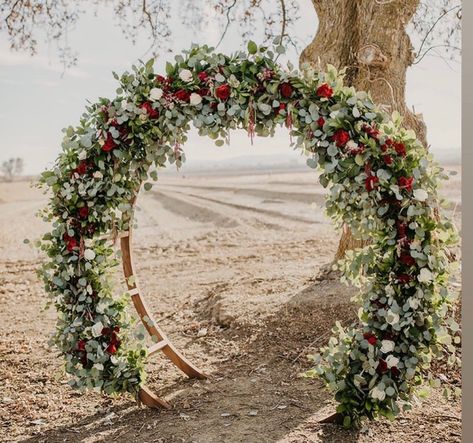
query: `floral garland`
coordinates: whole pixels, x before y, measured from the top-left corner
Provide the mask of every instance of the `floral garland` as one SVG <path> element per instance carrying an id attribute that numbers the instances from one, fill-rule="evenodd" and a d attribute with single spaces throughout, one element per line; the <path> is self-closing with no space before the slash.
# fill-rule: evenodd
<path id="1" fill-rule="evenodd" d="M 131 211 L 130 202 L 148 177 L 157 178 L 157 169 L 168 163 L 179 165 L 186 159 L 181 148 L 191 124 L 222 147 L 231 129 L 246 128 L 251 136 L 272 136 L 278 124 L 288 126 L 295 146 L 308 156 L 307 165 L 321 168 L 320 183 L 330 190 L 326 203 L 327 212 L 338 226 L 346 222 L 358 238 L 372 240 L 366 248 L 350 252 L 340 266 L 346 278 L 364 288 L 360 297 L 360 323 L 345 330 L 338 324 L 329 344 L 316 359 L 316 368 L 307 375 L 318 374 L 335 394 L 346 427 L 364 417 L 395 416 L 402 406 L 407 407 L 416 387 L 421 384 L 433 355 L 456 352 L 449 331 L 459 329 L 448 313 L 454 297 L 446 290 L 451 259 L 447 247 L 457 241 L 453 224 L 439 213 L 436 187 L 443 174 L 411 130 L 403 129 L 399 115 L 387 116 L 374 105 L 369 95 L 343 85 L 342 74 L 330 67 L 325 74 L 306 69 L 301 76 L 290 64 L 284 71 L 277 62 L 277 56 L 272 50 L 249 43 L 247 53 L 241 52 L 231 56 L 214 53 L 211 48 L 194 46 L 166 66 L 166 76 L 154 74 L 151 61 L 122 75 L 115 100 L 102 99 L 88 107 L 77 127 L 64 129 L 63 149 L 53 169 L 42 173 L 41 183 L 53 193 L 44 217 L 54 222 L 52 231 L 45 235 L 40 245 L 50 258 L 40 271 L 59 315 L 54 340 L 66 362 L 65 370 L 73 376 L 69 384 L 78 389 L 91 388 L 108 393 L 131 392 L 136 394 L 144 379 L 145 350 L 130 338 L 132 325 L 125 311 L 129 297 L 113 298 L 110 275 L 117 262 L 113 249 L 100 235 L 127 229 Z"/>

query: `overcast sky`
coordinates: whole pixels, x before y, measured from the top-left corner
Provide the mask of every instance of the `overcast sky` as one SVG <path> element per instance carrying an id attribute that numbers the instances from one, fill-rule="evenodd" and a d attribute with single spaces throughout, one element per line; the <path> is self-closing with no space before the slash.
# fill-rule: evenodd
<path id="1" fill-rule="evenodd" d="M 64 72 L 57 58 L 55 47 L 41 44 L 39 54 L 33 58 L 24 53 L 10 52 L 5 34 L 0 35 L 0 162 L 12 156 L 24 157 L 26 165 L 26 174 L 38 173 L 53 162 L 60 148 L 61 128 L 77 123 L 87 100 L 93 101 L 100 96 L 113 98 L 117 84 L 112 76 L 111 71 L 121 72 L 127 69 L 140 58 L 146 58 L 149 41 L 144 38 L 133 45 L 125 39 L 115 21 L 110 7 L 101 7 L 96 15 L 91 12 L 83 16 L 68 37 L 71 46 L 80 53 L 77 66 Z M 423 115 L 428 128 L 428 138 L 434 152 L 442 159 L 459 157 L 461 136 L 460 115 L 461 102 L 460 87 L 460 65 L 456 63 L 447 64 L 438 57 L 426 57 L 422 62 L 408 69 L 407 102 Z M 194 133 L 185 147 L 189 166 L 194 162 L 229 159 L 256 152 L 260 155 L 279 155 L 291 152 L 286 133 L 280 133 L 273 139 L 260 139 L 251 146 L 245 133 L 233 134 L 230 147 L 216 148 L 211 141 L 200 137 Z M 215 45 L 221 36 L 218 27 L 210 27 L 196 36 L 180 25 L 177 15 L 171 26 L 174 30 L 173 50 L 177 53 L 194 42 Z M 317 19 L 309 0 L 300 0 L 304 15 L 297 27 L 298 37 L 305 43 L 309 43 L 316 31 Z M 242 41 L 236 30 L 231 30 L 219 48 L 222 52 L 231 52 L 241 48 Z M 166 60 L 173 56 L 165 53 L 157 63 L 156 68 L 162 71 Z M 298 56 L 293 50 L 287 55 L 296 65 Z"/>

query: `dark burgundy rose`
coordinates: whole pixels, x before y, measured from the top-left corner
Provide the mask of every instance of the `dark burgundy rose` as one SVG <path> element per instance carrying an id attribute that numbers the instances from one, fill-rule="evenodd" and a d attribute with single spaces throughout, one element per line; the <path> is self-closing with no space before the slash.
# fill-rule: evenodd
<path id="1" fill-rule="evenodd" d="M 211 101 L 210 106 L 212 110 L 216 110 L 218 105 L 218 103 L 214 101 L 215 102 L 212 102 Z"/>
<path id="2" fill-rule="evenodd" d="M 365 187 L 368 192 L 370 192 L 374 190 L 379 181 L 378 177 L 377 176 L 369 175 L 365 180 Z"/>
<path id="3" fill-rule="evenodd" d="M 85 160 L 81 160 L 79 163 L 79 164 L 75 170 L 75 172 L 79 174 L 79 175 L 83 175 L 87 173 L 88 167 L 89 166 L 87 161 Z"/>
<path id="4" fill-rule="evenodd" d="M 81 351 L 85 351 L 86 341 L 81 339 L 77 343 L 77 350 Z"/>
<path id="5" fill-rule="evenodd" d="M 385 360 L 384 359 L 380 359 L 378 362 L 378 367 L 377 365 L 376 372 L 379 374 L 385 374 L 388 370 L 387 364 Z"/>
<path id="6" fill-rule="evenodd" d="M 323 117 L 319 117 L 317 120 L 317 124 L 319 127 L 323 127 L 325 123 L 325 119 Z"/>
<path id="7" fill-rule="evenodd" d="M 389 155 L 384 155 L 383 158 L 384 163 L 387 165 L 391 165 L 393 162 L 393 158 Z"/>
<path id="8" fill-rule="evenodd" d="M 181 89 L 174 93 L 174 97 L 178 100 L 184 102 L 189 102 L 190 98 L 190 94 L 188 91 Z"/>
<path id="9" fill-rule="evenodd" d="M 149 117 L 149 118 L 154 119 L 158 118 L 159 116 L 159 111 L 153 108 L 151 103 L 147 101 L 143 103 L 142 103 L 140 107 L 145 110 Z"/>
<path id="10" fill-rule="evenodd" d="M 203 97 L 205 96 L 209 96 L 210 94 L 210 89 L 206 88 L 201 88 L 200 90 L 199 88 L 198 94 Z"/>
<path id="11" fill-rule="evenodd" d="M 316 95 L 320 97 L 328 98 L 332 97 L 333 93 L 333 89 L 327 84 L 325 83 L 318 87 L 318 88 L 316 92 Z"/>
<path id="12" fill-rule="evenodd" d="M 209 74 L 208 76 L 207 72 L 203 71 L 198 73 L 198 77 L 201 82 L 206 82 L 209 78 Z"/>
<path id="13" fill-rule="evenodd" d="M 412 177 L 406 178 L 408 177 L 400 177 L 398 180 L 398 184 L 400 189 L 404 189 L 409 192 L 413 190 L 412 189 L 414 178 Z"/>
<path id="14" fill-rule="evenodd" d="M 394 378 L 395 377 L 399 376 L 400 372 L 398 368 L 394 366 L 391 369 L 391 374 Z"/>
<path id="15" fill-rule="evenodd" d="M 230 97 L 231 89 L 229 85 L 227 84 L 222 84 L 216 88 L 215 93 L 216 97 L 220 99 L 221 100 L 225 101 Z"/>
<path id="16" fill-rule="evenodd" d="M 346 143 L 350 140 L 350 136 L 349 132 L 345 130 L 340 128 L 334 133 L 332 137 L 332 141 L 334 141 L 338 147 L 342 147 L 346 145 Z"/>
<path id="17" fill-rule="evenodd" d="M 106 327 L 104 327 L 101 332 L 102 337 L 103 336 L 107 336 L 111 334 L 112 330 L 110 328 Z"/>
<path id="18" fill-rule="evenodd" d="M 89 208 L 86 206 L 84 206 L 80 208 L 79 207 L 78 214 L 81 219 L 86 219 L 88 217 L 89 213 Z"/>
<path id="19" fill-rule="evenodd" d="M 285 82 L 280 84 L 279 89 L 282 96 L 282 97 L 286 98 L 290 98 L 292 96 L 293 92 L 293 88 L 291 84 L 287 82 Z"/>
<path id="20" fill-rule="evenodd" d="M 408 253 L 404 253 L 406 252 L 402 253 L 399 259 L 401 263 L 407 266 L 411 266 L 415 265 L 416 262 L 414 258 Z"/>
<path id="21" fill-rule="evenodd" d="M 110 152 L 112 150 L 116 147 L 116 143 L 110 133 L 108 133 L 105 142 L 102 146 L 102 151 L 106 152 Z"/>
<path id="22" fill-rule="evenodd" d="M 395 150 L 397 154 L 403 157 L 407 156 L 406 155 L 406 148 L 403 142 L 394 142 L 393 145 Z"/>
<path id="23" fill-rule="evenodd" d="M 377 341 L 377 339 L 375 335 L 372 333 L 368 332 L 363 334 L 363 338 L 367 340 L 371 345 L 375 345 Z"/>
<path id="24" fill-rule="evenodd" d="M 396 335 L 391 332 L 384 332 L 383 335 L 383 339 L 385 340 L 396 341 L 397 335 Z"/>
<path id="25" fill-rule="evenodd" d="M 158 74 L 156 77 L 156 82 L 162 84 L 164 84 L 166 82 L 166 78 L 163 76 Z"/>
<path id="26" fill-rule="evenodd" d="M 402 239 L 406 237 L 407 235 L 407 230 L 408 226 L 407 223 L 401 222 L 399 219 L 397 222 L 397 234 L 399 239 Z"/>
<path id="27" fill-rule="evenodd" d="M 412 276 L 411 276 L 407 274 L 401 274 L 397 275 L 397 281 L 402 284 L 406 284 L 410 282 L 412 280 Z"/>

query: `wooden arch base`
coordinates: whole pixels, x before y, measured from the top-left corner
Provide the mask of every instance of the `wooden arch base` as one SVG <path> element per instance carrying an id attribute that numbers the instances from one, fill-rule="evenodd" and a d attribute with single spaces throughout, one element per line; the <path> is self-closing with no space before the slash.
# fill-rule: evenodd
<path id="1" fill-rule="evenodd" d="M 128 290 L 133 302 L 135 308 L 144 326 L 155 342 L 148 350 L 148 356 L 161 351 L 176 366 L 190 378 L 206 379 L 206 375 L 200 370 L 186 359 L 175 347 L 157 324 L 149 310 L 138 286 L 137 277 L 134 272 L 131 247 L 132 231 L 132 220 L 130 220 L 128 232 L 119 233 L 123 270 Z M 143 385 L 139 392 L 139 400 L 145 405 L 152 408 L 171 408 L 169 403 L 155 395 L 148 387 Z M 136 197 L 133 202 L 133 207 L 136 199 Z"/>

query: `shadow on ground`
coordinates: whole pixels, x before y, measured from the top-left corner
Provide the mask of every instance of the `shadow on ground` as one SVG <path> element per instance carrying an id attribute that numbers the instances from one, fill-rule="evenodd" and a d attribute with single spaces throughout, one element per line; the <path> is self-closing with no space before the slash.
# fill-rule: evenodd
<path id="1" fill-rule="evenodd" d="M 93 414 L 59 427 L 47 430 L 23 441 L 28 443 L 85 442 L 196 442 L 200 443 L 247 442 L 343 442 L 348 443 L 358 441 L 358 433 L 342 431 L 337 425 L 320 425 L 318 421 L 333 412 L 333 403 L 319 381 L 304 379 L 298 375 L 311 366 L 306 356 L 328 340 L 334 317 L 346 323 L 354 318 L 354 308 L 348 301 L 347 288 L 334 281 L 310 282 L 277 313 L 259 325 L 231 327 L 222 332 L 226 340 L 234 342 L 236 351 L 211 368 L 209 380 L 198 381 L 181 378 L 176 382 L 163 387 L 159 382 L 152 386 L 174 406 L 169 412 L 139 408 L 131 401 L 115 406 L 112 401 L 106 411 Z M 217 353 L 210 340 L 206 343 L 207 353 Z"/>

